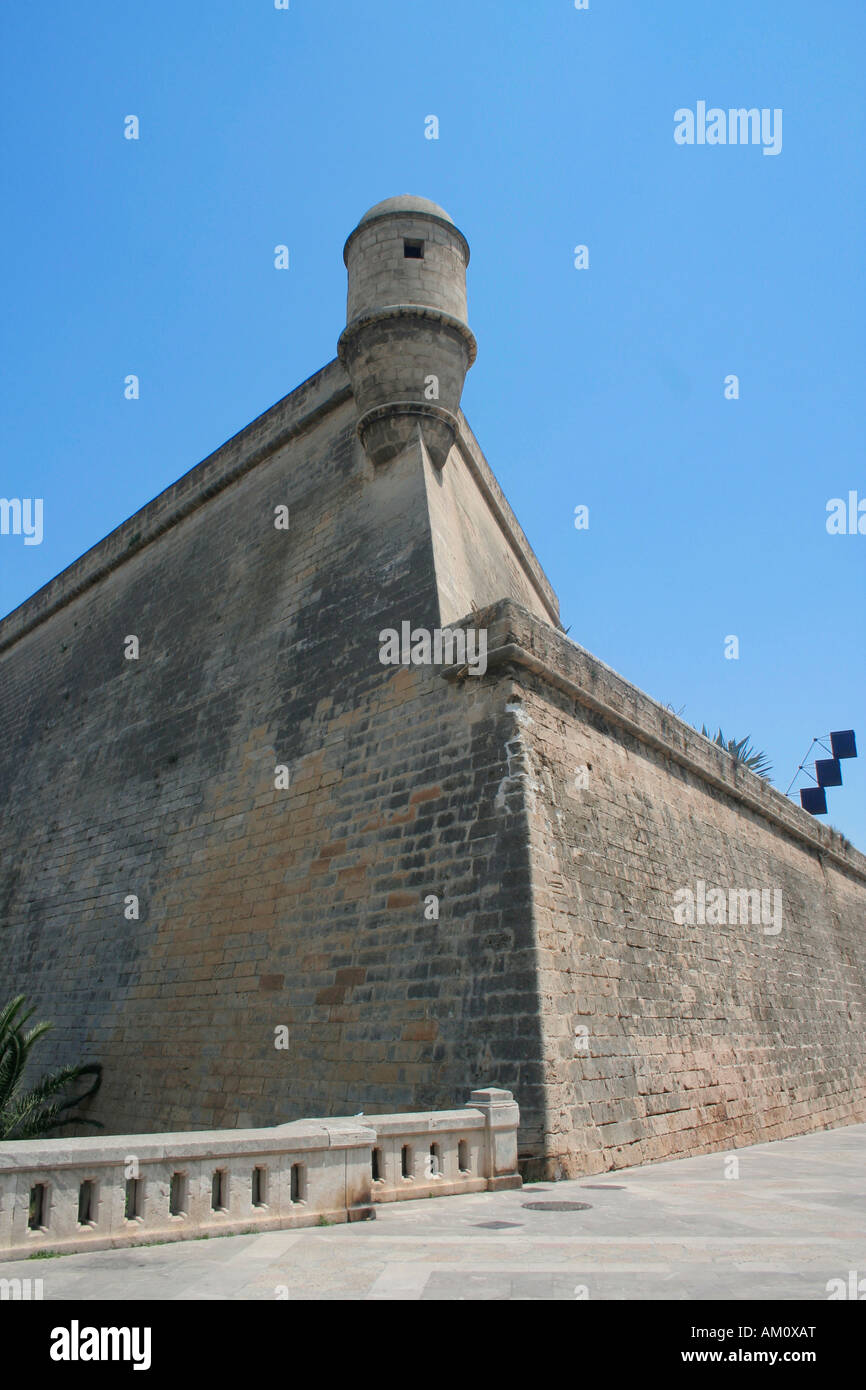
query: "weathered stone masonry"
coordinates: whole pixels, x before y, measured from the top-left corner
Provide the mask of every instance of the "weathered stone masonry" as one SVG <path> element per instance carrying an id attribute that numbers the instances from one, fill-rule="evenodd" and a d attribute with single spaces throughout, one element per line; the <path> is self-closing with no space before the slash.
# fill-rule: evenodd
<path id="1" fill-rule="evenodd" d="M 94 1114 L 115 1132 L 269 1125 L 309 1115 L 449 1107 L 480 1079 L 513 1091 L 521 1106 L 521 1151 L 540 1171 L 570 1173 L 767 1138 L 864 1117 L 866 859 L 562 635 L 556 599 L 459 410 L 457 368 L 466 338 L 463 239 L 439 208 L 408 198 L 374 208 L 349 243 L 351 352 L 304 383 L 0 623 L 0 686 L 4 731 L 0 792 L 0 992 L 24 990 L 55 1024 L 39 1063 L 94 1057 L 106 1066 Z M 460 622 L 486 627 L 491 658 L 485 676 L 379 663 L 379 631 L 405 621 L 429 629 Z M 672 894 L 698 878 L 726 887 L 783 889 L 784 930 L 772 939 L 753 926 L 676 926 Z M 425 400 L 424 381 L 433 373 L 451 394 L 449 406 Z M 403 242 L 425 242 L 426 261 L 403 257 Z M 123 659 L 126 635 L 140 637 L 140 660 Z M 274 788 L 275 765 L 290 767 L 290 789 Z M 277 505 L 290 506 L 289 531 L 273 527 Z M 140 919 L 124 918 L 125 895 L 139 896 Z M 381 363 L 391 333 L 401 371 Z M 438 921 L 424 916 L 428 895 L 439 897 Z M 587 787 L 574 788 L 575 766 L 589 766 Z M 279 1026 L 289 1028 L 288 1049 L 273 1046 Z M 363 377 L 363 413 L 353 390 Z"/>
<path id="2" fill-rule="evenodd" d="M 866 860 L 843 840 L 584 651 L 513 603 L 504 602 L 489 615 L 492 678 L 506 683 L 513 722 L 511 747 L 521 775 L 508 789 L 509 808 L 522 803 L 528 818 L 544 1070 L 544 1172 L 568 1175 L 772 1139 L 861 1119 L 866 1111 L 866 900 Z M 674 920 L 674 892 L 698 880 L 727 889 L 773 888 L 781 891 L 781 931 L 765 933 L 760 922 L 681 925 Z"/>

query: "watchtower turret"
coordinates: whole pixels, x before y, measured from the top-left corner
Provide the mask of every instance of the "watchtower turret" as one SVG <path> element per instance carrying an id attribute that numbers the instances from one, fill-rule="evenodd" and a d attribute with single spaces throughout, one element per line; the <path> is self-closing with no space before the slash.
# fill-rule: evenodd
<path id="1" fill-rule="evenodd" d="M 338 354 L 349 375 L 359 414 L 358 432 L 366 452 L 375 464 L 383 464 L 403 451 L 419 427 L 433 463 L 442 468 L 456 435 L 458 410 L 466 373 L 476 356 L 476 342 L 467 324 L 466 275 L 470 247 L 445 210 L 425 199 L 404 194 L 378 204 L 367 212 L 345 243 L 344 258 L 348 271 L 347 326 L 339 339 Z"/>

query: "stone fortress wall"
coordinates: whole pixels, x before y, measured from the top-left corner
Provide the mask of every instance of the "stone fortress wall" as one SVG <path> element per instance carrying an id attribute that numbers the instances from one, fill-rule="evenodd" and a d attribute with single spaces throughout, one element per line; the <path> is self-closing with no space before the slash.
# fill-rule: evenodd
<path id="1" fill-rule="evenodd" d="M 505 601 L 488 614 L 495 671 L 512 680 L 506 690 L 511 722 L 509 747 L 522 775 L 506 792 L 509 811 L 523 810 L 528 825 L 545 1100 L 542 1172 L 565 1176 L 764 1141 L 864 1119 L 866 1106 L 866 860 L 845 841 L 583 650 L 517 605 Z"/>
<path id="2" fill-rule="evenodd" d="M 106 1076 L 92 1113 L 113 1133 L 264 1126 L 311 1116 L 448 1108 L 480 1081 L 512 1091 L 521 1107 L 520 1156 L 544 1174 L 580 1172 L 864 1119 L 866 859 L 561 634 L 556 598 L 459 410 L 459 389 L 475 349 L 465 318 L 465 241 L 440 208 L 404 197 L 373 208 L 347 243 L 350 322 L 337 359 L 273 407 L 0 623 L 0 694 L 4 731 L 0 787 L 0 994 L 23 991 L 56 1026 L 41 1048 L 40 1065 L 99 1059 Z M 407 622 L 429 631 L 459 623 L 487 633 L 487 672 L 381 663 L 379 633 Z M 782 892 L 783 929 L 675 923 L 674 893 L 701 879 L 709 886 Z M 426 276 L 403 247 L 429 235 L 436 273 Z M 127 636 L 139 637 L 139 659 L 125 659 Z M 288 530 L 274 525 L 278 506 L 289 507 Z M 448 397 L 427 398 L 432 375 Z"/>

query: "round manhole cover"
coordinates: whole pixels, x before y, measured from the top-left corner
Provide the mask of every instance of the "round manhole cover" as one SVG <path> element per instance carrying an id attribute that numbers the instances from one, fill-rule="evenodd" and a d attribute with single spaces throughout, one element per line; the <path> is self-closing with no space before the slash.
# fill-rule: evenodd
<path id="1" fill-rule="evenodd" d="M 607 1184 L 581 1184 L 581 1190 L 626 1190 L 625 1185 Z"/>
<path id="2" fill-rule="evenodd" d="M 523 1203 L 522 1206 L 526 1209 L 536 1211 L 577 1211 L 591 1209 L 591 1205 L 582 1202 L 562 1201 L 548 1201 L 546 1202 L 537 1202 Z"/>
<path id="3" fill-rule="evenodd" d="M 490 1221 L 492 1222 L 475 1223 L 478 1228 L 491 1229 L 507 1229 L 511 1228 L 516 1229 L 521 1227 L 523 1223 L 515 1223 L 504 1221 Z"/>

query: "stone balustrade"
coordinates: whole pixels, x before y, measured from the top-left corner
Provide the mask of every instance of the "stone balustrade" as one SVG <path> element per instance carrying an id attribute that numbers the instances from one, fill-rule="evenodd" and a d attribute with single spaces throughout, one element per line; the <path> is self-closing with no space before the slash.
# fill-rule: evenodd
<path id="1" fill-rule="evenodd" d="M 0 1143 L 0 1259 L 24 1258 L 40 1251 L 70 1252 L 359 1220 L 374 1216 L 373 1203 L 521 1186 L 517 1166 L 518 1107 L 508 1090 L 474 1090 L 466 1107 L 452 1111 L 304 1120 L 264 1129 L 52 1139 Z"/>
<path id="2" fill-rule="evenodd" d="M 395 1114 L 371 1117 L 367 1123 L 375 1125 L 377 1137 L 372 1154 L 372 1201 L 382 1202 L 521 1186 L 517 1170 L 517 1133 L 519 1110 L 510 1092 L 495 1090 L 473 1091 L 467 1107 L 450 1111 Z"/>

